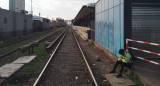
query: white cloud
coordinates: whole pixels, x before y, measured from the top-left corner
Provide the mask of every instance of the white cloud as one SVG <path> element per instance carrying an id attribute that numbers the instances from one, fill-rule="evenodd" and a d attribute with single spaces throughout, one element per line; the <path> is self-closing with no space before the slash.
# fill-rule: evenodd
<path id="1" fill-rule="evenodd" d="M 60 17 L 66 19 L 73 19 L 77 14 L 83 5 L 87 5 L 86 4 L 95 2 L 98 0 L 33 0 L 33 7 L 34 15 L 38 15 L 39 13 L 40 12 L 43 17 L 48 17 L 52 18 L 52 16 L 55 20 L 56 17 Z M 7 9 L 8 9 L 9 0 L 0 0 L 0 7 Z M 26 0 L 26 9 L 27 11 L 31 11 L 31 0 Z"/>

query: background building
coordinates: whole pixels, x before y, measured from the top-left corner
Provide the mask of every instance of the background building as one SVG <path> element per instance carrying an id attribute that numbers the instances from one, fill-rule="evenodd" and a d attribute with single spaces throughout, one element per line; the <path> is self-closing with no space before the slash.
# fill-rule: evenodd
<path id="1" fill-rule="evenodd" d="M 30 15 L 26 15 L 18 12 L 10 11 L 2 9 L 0 9 L 0 39 L 1 41 L 3 37 L 4 40 L 5 38 L 15 36 L 22 35 L 32 32 L 32 16 Z"/>
<path id="2" fill-rule="evenodd" d="M 9 0 L 9 10 L 13 11 L 20 12 L 25 10 L 25 0 Z"/>

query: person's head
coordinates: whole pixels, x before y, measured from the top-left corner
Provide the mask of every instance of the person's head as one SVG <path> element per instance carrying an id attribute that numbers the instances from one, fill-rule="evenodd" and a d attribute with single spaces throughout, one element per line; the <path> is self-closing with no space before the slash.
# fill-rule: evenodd
<path id="1" fill-rule="evenodd" d="M 119 54 L 124 56 L 125 51 L 123 50 L 125 49 L 120 49 L 119 52 Z"/>

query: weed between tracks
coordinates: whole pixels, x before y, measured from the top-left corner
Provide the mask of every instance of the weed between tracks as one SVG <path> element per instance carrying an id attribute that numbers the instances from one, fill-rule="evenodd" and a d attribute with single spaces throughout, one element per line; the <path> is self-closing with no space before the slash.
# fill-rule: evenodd
<path id="1" fill-rule="evenodd" d="M 75 31 L 74 30 L 76 37 L 79 37 L 77 38 L 81 40 L 82 41 L 86 41 Z"/>
<path id="2" fill-rule="evenodd" d="M 18 52 L 13 53 L 8 56 L 4 57 L 6 58 L 1 58 L 0 61 L 0 66 L 2 66 L 6 64 L 6 63 L 10 63 L 14 61 L 20 57 L 24 55 L 23 53 L 22 55 L 22 53 L 18 51 Z"/>
<path id="3" fill-rule="evenodd" d="M 89 42 L 88 45 L 89 47 L 94 48 L 94 46 L 95 46 L 93 42 Z"/>
<path id="4" fill-rule="evenodd" d="M 38 35 L 45 34 L 52 31 L 54 31 L 58 28 L 53 28 L 48 31 L 38 32 L 29 33 L 24 35 L 23 34 L 18 36 L 11 37 L 8 39 L 9 38 L 5 38 L 1 41 L 4 41 L 2 43 L 4 44 L 0 44 L 0 46 L 2 46 L 8 43 L 10 43 L 17 40 L 18 41 L 19 40 L 23 40 L 27 38 L 31 38 L 37 36 Z"/>
<path id="5" fill-rule="evenodd" d="M 45 42 L 41 42 L 37 47 L 34 47 L 34 55 L 37 55 L 37 57 L 30 63 L 26 65 L 21 69 L 12 77 L 4 83 L 4 86 L 23 86 L 27 84 L 27 85 L 29 84 L 29 86 L 30 86 L 30 84 L 34 84 L 33 83 L 41 71 L 48 59 L 50 57 L 48 52 L 47 52 L 45 48 L 46 48 L 46 46 Z M 22 56 L 27 56 L 28 54 L 28 48 L 26 51 L 22 52 L 16 51 L 18 52 L 13 53 L 8 56 L 4 58 L 0 59 L 1 63 L 0 64 L 1 66 L 7 63 L 10 63 Z M 54 35 L 51 37 L 53 41 L 56 37 L 55 35 L 61 34 L 61 32 L 65 31 L 63 30 L 59 32 L 58 32 Z M 46 40 L 52 40 L 48 38 L 47 38 Z"/>
<path id="6" fill-rule="evenodd" d="M 0 55 L 1 55 L 11 50 L 13 50 L 22 46 L 26 45 L 34 41 L 37 40 L 55 31 L 54 29 L 53 30 L 45 31 L 45 32 L 35 32 L 35 33 L 30 34 L 30 36 L 28 36 L 29 34 L 27 36 L 24 36 L 24 38 L 30 38 L 16 43 L 12 44 L 2 48 L 0 48 Z M 10 43 L 9 42 L 4 42 L 4 44 Z M 14 37 L 11 37 L 11 39 L 14 39 Z M 19 40 L 23 38 L 19 38 Z M 18 41 L 18 39 L 15 39 L 16 40 Z M 9 38 L 8 41 L 10 40 L 11 41 Z M 37 35 L 36 33 L 38 33 Z M 2 45 L 0 44 L 0 46 Z M 34 34 L 34 35 L 33 34 Z M 36 35 L 35 34 L 36 34 Z M 13 40 L 12 40 L 13 41 Z"/>
<path id="7" fill-rule="evenodd" d="M 0 58 L 0 66 L 1 66 L 7 63 L 10 63 L 22 56 L 27 56 L 28 54 L 27 50 L 28 52 L 28 50 L 27 48 L 26 52 L 21 53 L 20 51 L 15 51 L 17 52 L 12 53 L 9 55 L 3 58 Z M 2 48 L 0 48 L 0 55 L 6 53 L 6 51 L 9 51 L 17 48 L 23 45 L 24 45 L 28 44 L 34 40 L 36 39 L 32 39 L 32 40 L 19 43 L 14 44 L 14 45 Z M 65 30 L 62 30 L 62 31 L 55 33 L 56 34 L 54 35 L 59 34 L 63 31 Z M 57 36 L 53 36 L 55 37 L 50 37 L 53 39 Z M 44 36 L 44 35 L 45 34 L 41 35 Z M 47 30 L 46 32 L 48 32 Z M 40 33 L 39 31 L 38 33 Z M 47 40 L 49 40 L 48 38 Z"/>

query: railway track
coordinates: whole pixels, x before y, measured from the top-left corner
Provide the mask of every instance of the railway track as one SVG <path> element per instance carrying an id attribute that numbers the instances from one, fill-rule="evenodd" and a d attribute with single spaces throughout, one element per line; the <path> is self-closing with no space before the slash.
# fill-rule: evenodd
<path id="1" fill-rule="evenodd" d="M 44 32 L 40 32 L 36 34 L 33 34 L 32 36 L 21 38 L 23 37 L 19 37 L 18 40 L 16 40 L 3 44 L 0 45 L 0 48 L 3 48 L 10 45 L 23 41 L 33 38 L 35 38 L 43 34 L 45 34 L 51 32 L 51 30 Z"/>
<path id="2" fill-rule="evenodd" d="M 40 42 L 53 35 L 57 32 L 61 31 L 63 29 L 59 29 L 61 30 L 58 30 L 54 32 L 43 37 L 39 39 L 29 43 L 28 45 L 21 46 L 17 48 L 15 48 L 9 51 L 2 54 L 0 54 L 0 58 L 4 57 L 11 54 L 12 53 L 13 53 L 24 48 L 27 48 L 37 44 Z M 13 44 L 15 43 L 10 43 Z"/>
<path id="3" fill-rule="evenodd" d="M 98 85 L 91 70 L 80 46 L 75 35 L 72 31 L 70 27 L 64 34 L 61 38 L 55 49 L 51 55 L 51 56 L 38 77 L 35 81 L 33 85 L 34 86 L 98 86 Z"/>
<path id="4" fill-rule="evenodd" d="M 45 37 L 39 39 L 39 40 L 36 40 L 36 41 L 39 41 L 41 47 L 41 43 L 44 43 L 43 45 L 45 45 L 45 42 L 44 41 L 51 41 L 51 38 L 53 40 L 54 39 L 54 40 L 57 40 L 56 37 L 58 37 L 61 36 L 62 34 L 64 34 L 64 30 L 66 30 L 68 27 L 65 27 L 65 29 L 57 30 L 56 32 L 54 32 L 55 33 L 49 34 L 46 36 Z M 10 80 L 14 80 L 17 73 L 19 72 L 19 70 L 22 70 L 20 69 L 10 77 L 7 79 L 2 79 L 2 78 L 0 79 L 0 86 L 2 85 L 2 86 L 8 86 L 8 85 L 6 85 L 7 83 L 4 82 L 7 82 L 10 83 Z M 7 64 L 8 62 L 3 62 L 4 64 Z M 19 57 L 16 57 L 18 59 Z M 57 31 L 59 31 L 58 33 Z M 38 62 L 37 64 L 39 64 Z M 22 71 L 20 71 L 21 73 Z M 44 48 L 45 49 L 45 47 Z M 46 60 L 47 61 L 47 59 Z M 13 60 L 13 61 L 15 61 Z M 56 32 L 57 32 L 57 33 Z M 56 33 L 56 34 L 55 34 Z M 51 36 L 52 35 L 52 36 Z M 54 43 L 53 44 L 54 44 Z M 3 61 L 3 60 L 2 60 Z M 10 63 L 10 62 L 9 62 Z M 35 63 L 36 63 L 36 62 Z M 0 64 L 1 65 L 1 64 Z M 2 81 L 1 81 L 2 80 Z M 5 85 L 4 85 L 5 84 Z"/>

